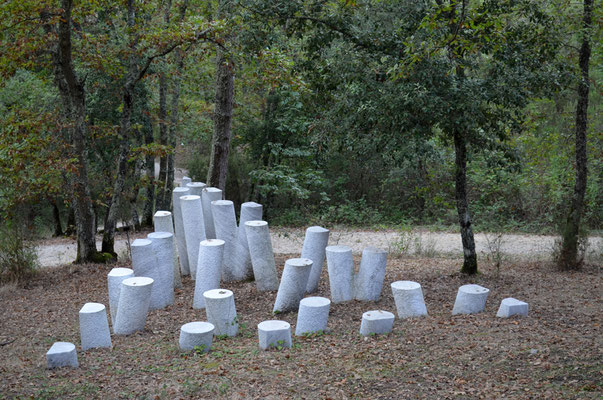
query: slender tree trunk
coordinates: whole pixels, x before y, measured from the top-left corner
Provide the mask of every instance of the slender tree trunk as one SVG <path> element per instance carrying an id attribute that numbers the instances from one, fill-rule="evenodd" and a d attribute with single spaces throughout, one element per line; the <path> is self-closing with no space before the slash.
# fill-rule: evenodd
<path id="1" fill-rule="evenodd" d="M 162 71 L 159 77 L 159 144 L 166 146 L 170 143 L 169 142 L 167 99 L 168 87 L 168 81 L 164 70 Z M 161 156 L 160 163 L 160 168 L 158 186 L 157 209 L 162 210 L 169 210 L 170 200 L 168 196 L 168 190 L 169 182 L 167 178 L 168 174 L 168 159 L 169 155 Z M 169 195 L 171 197 L 171 191 Z"/>
<path id="2" fill-rule="evenodd" d="M 584 201 L 587 183 L 587 117 L 589 97 L 589 63 L 591 52 L 590 38 L 591 34 L 593 0 L 584 0 L 583 29 L 582 43 L 579 55 L 579 65 L 581 73 L 581 77 L 578 88 L 578 99 L 576 111 L 576 135 L 575 140 L 576 162 L 576 179 L 572 198 L 564 229 L 562 233 L 562 246 L 558 262 L 560 268 L 564 270 L 578 270 L 581 266 L 582 260 L 578 258 L 578 245 L 580 233 L 580 223 L 584 208 Z"/>
<path id="3" fill-rule="evenodd" d="M 53 236 L 56 237 L 63 236 L 63 231 L 61 221 L 60 213 L 56 200 L 52 199 L 50 199 L 51 204 L 52 206 L 54 223 L 55 227 L 54 229 Z"/>
<path id="4" fill-rule="evenodd" d="M 75 230 L 75 217 L 74 210 L 72 206 L 70 206 L 68 211 L 67 222 L 65 232 L 64 231 L 65 236 L 71 236 L 76 233 Z"/>
<path id="5" fill-rule="evenodd" d="M 455 131 L 454 134 L 455 156 L 455 194 L 463 248 L 464 262 L 460 272 L 467 274 L 477 274 L 477 259 L 475 247 L 474 236 L 472 229 L 472 224 L 468 206 L 466 184 L 466 171 L 467 157 L 466 153 L 467 149 L 466 138 L 462 133 Z"/>
<path id="6" fill-rule="evenodd" d="M 144 164 L 146 173 L 145 199 L 141 224 L 145 227 L 153 227 L 153 219 L 155 199 L 155 159 L 153 155 L 146 155 Z M 146 110 L 143 114 L 144 122 L 144 142 L 147 146 L 153 143 L 153 132 L 151 123 Z M 145 101 L 145 108 L 147 107 Z"/>

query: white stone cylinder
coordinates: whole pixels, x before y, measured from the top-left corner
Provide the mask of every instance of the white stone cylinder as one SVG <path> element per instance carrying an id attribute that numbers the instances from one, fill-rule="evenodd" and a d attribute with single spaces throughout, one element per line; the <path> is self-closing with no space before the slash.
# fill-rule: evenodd
<path id="1" fill-rule="evenodd" d="M 203 189 L 208 186 L 205 183 L 201 182 L 191 182 L 186 185 L 186 187 L 190 189 L 189 195 L 196 195 L 201 197 Z"/>
<path id="2" fill-rule="evenodd" d="M 514 298 L 506 298 L 501 301 L 499 309 L 497 313 L 497 317 L 503 318 L 507 318 L 515 315 L 528 316 L 529 307 L 528 303 L 518 300 Z"/>
<path id="3" fill-rule="evenodd" d="M 378 301 L 380 298 L 386 269 L 387 255 L 387 251 L 373 247 L 368 247 L 363 250 L 360 266 L 358 273 L 355 277 L 355 299 L 362 301 Z"/>
<path id="4" fill-rule="evenodd" d="M 339 245 L 335 246 L 330 246 L 326 247 L 326 254 L 331 295 L 331 299 L 334 303 L 338 303 L 353 300 L 354 296 L 354 269 L 352 248 L 347 246 Z"/>
<path id="5" fill-rule="evenodd" d="M 226 289 L 213 289 L 203 293 L 205 300 L 207 320 L 215 326 L 215 335 L 226 335 L 231 337 L 236 335 L 238 331 L 238 323 L 233 292 Z"/>
<path id="6" fill-rule="evenodd" d="M 185 187 L 180 187 L 178 188 L 174 188 L 172 195 L 173 201 L 173 214 L 175 234 L 178 251 L 181 273 L 181 275 L 189 275 L 190 273 L 189 263 L 183 221 L 182 217 L 180 197 L 190 194 L 190 189 Z"/>
<path id="7" fill-rule="evenodd" d="M 134 277 L 134 270 L 127 268 L 113 268 L 107 276 L 108 284 L 108 290 L 110 311 L 112 326 L 116 325 L 115 324 L 115 317 L 117 312 L 122 281 L 128 278 Z"/>
<path id="8" fill-rule="evenodd" d="M 62 367 L 68 367 L 77 368 L 79 364 L 78 364 L 76 347 L 73 343 L 65 342 L 55 342 L 51 347 L 46 354 L 47 364 L 47 368 L 50 369 Z"/>
<path id="9" fill-rule="evenodd" d="M 181 350 L 186 351 L 197 350 L 205 352 L 209 352 L 212 342 L 215 328 L 213 324 L 206 322 L 197 321 L 185 324 L 181 327 L 179 341 L 179 346 Z"/>
<path id="10" fill-rule="evenodd" d="M 396 281 L 391 284 L 392 293 L 396 305 L 398 317 L 402 319 L 427 315 L 427 311 L 421 286 L 419 283 L 411 281 Z"/>
<path id="11" fill-rule="evenodd" d="M 311 293 L 317 291 L 325 259 L 325 253 L 329 237 L 329 230 L 319 226 L 313 226 L 308 228 L 307 227 L 304 243 L 302 248 L 301 257 L 311 259 L 313 262 L 313 266 L 308 281 L 306 292 Z"/>
<path id="12" fill-rule="evenodd" d="M 181 187 L 186 187 L 190 182 L 191 184 L 192 180 L 190 177 L 184 176 L 183 177 L 181 181 L 180 186 Z"/>
<path id="13" fill-rule="evenodd" d="M 98 303 L 87 303 L 79 310 L 79 315 L 80 333 L 82 350 L 86 350 L 91 348 L 108 347 L 112 347 L 112 344 L 105 305 Z"/>
<path id="14" fill-rule="evenodd" d="M 329 299 L 322 297 L 308 297 L 300 300 L 299 310 L 297 319 L 295 335 L 298 336 L 305 334 L 313 333 L 327 330 L 327 326 L 331 301 Z"/>
<path id="15" fill-rule="evenodd" d="M 304 296 L 308 279 L 312 266 L 312 260 L 303 258 L 294 258 L 286 261 L 281 280 L 274 305 L 273 312 L 281 312 L 294 311 L 298 310 L 300 301 Z"/>
<path id="16" fill-rule="evenodd" d="M 364 336 L 368 336 L 374 334 L 386 334 L 392 332 L 395 317 L 393 313 L 381 310 L 374 310 L 363 313 L 361 325 L 360 329 L 360 333 Z"/>
<path id="17" fill-rule="evenodd" d="M 266 350 L 271 347 L 275 347 L 290 348 L 292 344 L 290 324 L 288 322 L 279 320 L 267 320 L 269 321 L 264 321 L 258 324 L 258 330 L 259 346 L 262 350 Z"/>
<path id="18" fill-rule="evenodd" d="M 186 244 L 188 255 L 189 269 L 192 280 L 196 279 L 197 266 L 199 249 L 199 243 L 206 239 L 205 232 L 205 227 L 203 219 L 203 214 L 201 202 L 201 197 L 196 195 L 187 195 L 180 198 Z"/>
<path id="19" fill-rule="evenodd" d="M 132 264 L 135 277 L 147 277 L 152 278 L 154 282 L 150 302 L 150 309 L 160 309 L 166 306 L 165 301 L 164 294 L 162 293 L 163 285 L 157 283 L 161 280 L 161 279 L 157 263 L 157 259 L 154 251 L 152 241 L 148 239 L 137 239 L 131 244 Z"/>
<path id="20" fill-rule="evenodd" d="M 202 206 L 204 215 L 205 229 L 207 239 L 216 239 L 216 235 L 214 222 L 211 203 L 218 200 L 222 200 L 222 190 L 217 188 L 211 187 L 205 187 L 202 192 Z"/>
<path id="21" fill-rule="evenodd" d="M 134 277 L 123 280 L 122 285 L 116 318 L 116 322 L 113 328 L 115 334 L 122 335 L 128 335 L 140 330 L 144 330 L 145 325 L 150 303 L 153 284 L 153 279 L 148 277 Z"/>
<path id="22" fill-rule="evenodd" d="M 279 286 L 279 282 L 268 224 L 266 221 L 246 221 L 245 225 L 253 271 L 257 290 L 262 291 L 268 291 L 277 290 Z"/>
<path id="23" fill-rule="evenodd" d="M 195 283 L 195 289 L 193 303 L 193 309 L 201 309 L 205 308 L 205 299 L 203 295 L 206 291 L 219 288 L 220 284 L 224 247 L 224 241 L 219 239 L 208 239 L 200 243 L 200 247 L 198 259 L 197 276 Z"/>
<path id="24" fill-rule="evenodd" d="M 253 202 L 246 202 L 241 205 L 237 237 L 238 242 L 236 258 L 241 265 L 240 267 L 244 272 L 245 279 L 249 279 L 254 277 L 251 261 L 247 235 L 246 230 L 245 223 L 251 221 L 262 220 L 263 205 Z"/>
<path id="25" fill-rule="evenodd" d="M 489 289 L 483 287 L 475 284 L 469 284 L 459 287 L 455 303 L 452 312 L 453 315 L 460 314 L 471 314 L 478 313 L 484 310 L 487 299 L 489 293 Z"/>
<path id="26" fill-rule="evenodd" d="M 168 232 L 174 234 L 173 244 L 175 249 L 173 250 L 174 256 L 173 267 L 174 287 L 177 288 L 182 288 L 181 275 L 180 269 L 178 252 L 176 242 L 176 238 L 174 232 L 172 213 L 168 211 L 157 211 L 154 215 L 154 228 L 155 232 Z"/>
<path id="27" fill-rule="evenodd" d="M 173 234 L 168 232 L 152 232 L 147 235 L 147 238 L 152 241 L 152 247 L 157 260 L 158 276 L 154 284 L 155 286 L 154 290 L 159 290 L 162 294 L 164 307 L 165 306 L 174 304 L 174 282 L 173 284 L 174 276 L 174 242 Z"/>
<path id="28" fill-rule="evenodd" d="M 224 256 L 222 274 L 222 280 L 226 282 L 245 280 L 245 271 L 240 269 L 241 264 L 236 260 L 236 248 L 238 244 L 237 237 L 237 229 L 235 212 L 233 202 L 229 200 L 218 200 L 211 203 L 215 229 L 217 239 L 224 240 L 225 244 L 224 251 Z"/>

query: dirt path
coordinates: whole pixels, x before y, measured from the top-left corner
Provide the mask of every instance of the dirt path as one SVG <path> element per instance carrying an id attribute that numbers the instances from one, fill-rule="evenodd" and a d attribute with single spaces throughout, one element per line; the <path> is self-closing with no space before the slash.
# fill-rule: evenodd
<path id="1" fill-rule="evenodd" d="M 340 230 L 332 230 L 329 241 L 329 245 L 340 244 L 351 246 L 355 254 L 359 254 L 363 248 L 370 246 L 379 247 L 387 250 L 393 254 L 417 254 L 429 257 L 440 255 L 460 256 L 462 252 L 460 235 L 456 233 L 428 232 L 415 231 L 402 234 L 394 230 L 374 231 Z M 500 237 L 500 251 L 503 257 L 526 260 L 544 260 L 551 256 L 556 238 L 554 236 L 506 234 Z M 40 243 L 37 249 L 40 265 L 45 268 L 67 264 L 75 260 L 76 250 L 76 242 L 68 239 L 54 239 Z M 304 238 L 304 229 L 279 228 L 273 230 L 272 235 L 273 249 L 276 254 L 300 254 Z M 483 257 L 492 254 L 496 248 L 496 234 L 479 234 L 475 236 L 477 251 Z M 601 259 L 603 251 L 603 237 L 591 237 L 589 241 L 588 257 L 592 259 Z M 120 258 L 126 258 L 128 254 L 128 238 L 123 233 L 116 237 L 116 251 Z M 130 243 L 137 237 L 146 237 L 146 233 L 140 233 L 129 237 Z M 97 244 L 100 249 L 100 240 Z"/>

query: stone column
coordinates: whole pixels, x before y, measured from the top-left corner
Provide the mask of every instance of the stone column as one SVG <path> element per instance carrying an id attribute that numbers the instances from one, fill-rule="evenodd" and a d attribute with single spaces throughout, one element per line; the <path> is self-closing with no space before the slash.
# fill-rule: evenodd
<path id="1" fill-rule="evenodd" d="M 268 223 L 264 221 L 247 221 L 245 225 L 254 276 L 257 290 L 262 291 L 278 290 L 279 282 L 269 230 Z"/>
<path id="2" fill-rule="evenodd" d="M 276 313 L 281 312 L 294 311 L 298 310 L 300 302 L 304 296 L 308 279 L 312 266 L 312 261 L 304 258 L 294 258 L 286 261 L 276 298 L 273 310 Z"/>
<path id="3" fill-rule="evenodd" d="M 306 290 L 307 293 L 312 293 L 318 290 L 319 283 L 325 258 L 325 250 L 328 243 L 329 235 L 329 230 L 318 226 L 314 226 L 307 228 L 304 242 L 302 250 L 301 257 L 311 259 L 313 263 Z"/>
<path id="4" fill-rule="evenodd" d="M 173 248 L 174 257 L 173 266 L 174 288 L 182 288 L 181 275 L 179 263 L 179 260 L 176 242 L 176 238 L 174 232 L 172 213 L 168 211 L 157 211 L 154 216 L 154 228 L 155 232 L 168 232 L 174 234 L 173 243 L 174 250 Z"/>
<path id="5" fill-rule="evenodd" d="M 298 336 L 305 334 L 309 334 L 321 331 L 327 331 L 327 326 L 331 302 L 329 299 L 322 297 L 308 297 L 301 300 L 300 303 L 296 327 L 295 335 Z"/>
<path id="6" fill-rule="evenodd" d="M 249 221 L 262 220 L 262 213 L 263 209 L 262 205 L 254 202 L 244 202 L 241 206 L 237 238 L 238 239 L 237 254 L 236 258 L 241 264 L 240 268 L 244 271 L 245 279 L 249 279 L 254 277 L 251 261 L 246 230 L 245 223 Z"/>
<path id="7" fill-rule="evenodd" d="M 155 289 L 159 289 L 163 296 L 165 305 L 172 305 L 174 301 L 174 282 L 174 256 L 173 252 L 174 246 L 173 234 L 168 232 L 152 232 L 147 235 L 147 238 L 152 241 L 152 247 L 157 260 L 158 277 L 155 281 Z"/>
<path id="8" fill-rule="evenodd" d="M 78 364 L 76 347 L 73 343 L 65 342 L 55 342 L 51 347 L 46 354 L 47 364 L 47 368 L 50 369 L 62 367 L 68 367 L 77 368 L 79 364 Z"/>
<path id="9" fill-rule="evenodd" d="M 363 313 L 361 324 L 360 333 L 364 336 L 368 336 L 372 334 L 386 334 L 391 332 L 393 327 L 395 317 L 393 313 L 381 310 L 374 310 Z"/>
<path id="10" fill-rule="evenodd" d="M 213 324 L 206 322 L 196 321 L 185 324 L 181 327 L 179 341 L 179 346 L 181 350 L 186 351 L 197 350 L 205 352 L 209 352 L 212 342 L 215 328 Z"/>
<path id="11" fill-rule="evenodd" d="M 459 287 L 455 303 L 452 312 L 453 315 L 460 314 L 471 314 L 478 313 L 484 310 L 487 299 L 489 293 L 489 289 L 483 287 L 475 284 L 469 284 Z"/>
<path id="12" fill-rule="evenodd" d="M 355 278 L 355 299 L 362 301 L 377 301 L 380 299 L 385 272 L 386 268 L 387 252 L 383 250 L 373 247 L 368 247 L 363 250 L 360 266 L 358 273 Z"/>
<path id="13" fill-rule="evenodd" d="M 425 304 L 421 286 L 419 283 L 411 281 L 396 281 L 391 284 L 392 292 L 396 306 L 399 319 L 400 318 L 407 318 L 427 315 L 427 310 Z"/>
<path id="14" fill-rule="evenodd" d="M 107 276 L 108 282 L 108 290 L 110 311 L 112 326 L 116 325 L 115 324 L 115 317 L 117 312 L 122 281 L 128 278 L 134 277 L 134 270 L 127 268 L 113 268 Z"/>
<path id="15" fill-rule="evenodd" d="M 203 295 L 206 291 L 220 288 L 221 273 L 223 261 L 224 241 L 219 239 L 208 239 L 200 243 L 200 247 L 198 259 L 197 275 L 198 277 L 195 282 L 195 289 L 193 303 L 193 309 L 205 309 L 205 299 Z"/>
<path id="16" fill-rule="evenodd" d="M 199 248 L 199 243 L 206 239 L 201 200 L 200 196 L 192 195 L 188 195 L 180 198 L 186 244 L 188 255 L 190 276 L 193 280 L 196 279 L 197 267 Z"/>
<path id="17" fill-rule="evenodd" d="M 259 346 L 262 350 L 266 350 L 271 347 L 290 348 L 292 344 L 290 324 L 288 322 L 279 320 L 267 320 L 269 321 L 264 321 L 258 324 L 258 332 Z"/>
<path id="18" fill-rule="evenodd" d="M 218 200 L 211 203 L 212 211 L 214 219 L 215 230 L 217 239 L 221 239 L 225 242 L 223 263 L 222 276 L 222 280 L 225 282 L 239 281 L 244 279 L 244 272 L 238 268 L 241 265 L 236 261 L 237 231 L 236 219 L 233 202 L 229 200 Z"/>
<path id="19" fill-rule="evenodd" d="M 190 271 L 184 229 L 181 208 L 180 197 L 190 194 L 190 189 L 181 187 L 179 188 L 174 188 L 173 193 L 173 212 L 175 236 L 178 250 L 181 272 L 182 275 L 189 275 Z"/>
<path id="20" fill-rule="evenodd" d="M 331 296 L 331 300 L 335 303 L 345 302 L 354 299 L 354 293 L 353 287 L 354 277 L 354 271 L 353 256 L 351 247 L 339 245 L 337 246 L 330 246 L 326 247 L 326 254 L 329 278 Z"/>
<path id="21" fill-rule="evenodd" d="M 205 226 L 205 230 L 207 239 L 216 239 L 215 227 L 214 222 L 212 208 L 211 204 L 213 201 L 222 200 L 222 190 L 212 187 L 205 187 L 202 192 L 202 205 L 204 217 Z"/>
<path id="22" fill-rule="evenodd" d="M 186 187 L 190 189 L 189 195 L 196 195 L 201 197 L 203 189 L 208 186 L 205 183 L 201 182 L 191 182 L 186 185 Z"/>
<path id="23" fill-rule="evenodd" d="M 146 277 L 135 277 L 126 279 L 122 283 L 118 308 L 116 316 L 116 323 L 113 328 L 115 334 L 122 335 L 128 335 L 137 331 L 144 329 L 149 308 L 153 283 L 153 279 Z"/>
<path id="24" fill-rule="evenodd" d="M 159 309 L 166 306 L 164 296 L 162 292 L 163 285 L 157 283 L 161 280 L 161 279 L 157 263 L 157 259 L 153 250 L 152 241 L 147 239 L 137 239 L 131 244 L 132 262 L 133 269 L 135 277 L 147 277 L 152 278 L 155 283 L 153 285 L 150 303 L 150 309 Z"/>
<path id="25" fill-rule="evenodd" d="M 234 296 L 232 291 L 225 289 L 214 289 L 205 292 L 203 295 L 205 299 L 207 320 L 215 326 L 215 335 L 219 335 L 236 336 L 238 329 L 238 320 L 235 305 Z"/>
<path id="26" fill-rule="evenodd" d="M 180 186 L 181 187 L 186 187 L 187 185 L 188 184 L 192 182 L 192 179 L 190 177 L 184 176 L 183 177 L 181 181 Z"/>
<path id="27" fill-rule="evenodd" d="M 81 342 L 82 350 L 86 350 L 91 348 L 108 347 L 112 347 L 111 339 L 105 305 L 98 303 L 87 303 L 79 310 L 79 318 Z"/>

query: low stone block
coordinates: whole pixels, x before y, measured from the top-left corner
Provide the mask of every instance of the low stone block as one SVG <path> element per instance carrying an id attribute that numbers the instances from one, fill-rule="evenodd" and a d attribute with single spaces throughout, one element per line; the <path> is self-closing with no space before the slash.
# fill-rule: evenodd
<path id="1" fill-rule="evenodd" d="M 146 277 L 134 277 L 123 280 L 122 285 L 118 308 L 116 316 L 116 322 L 113 328 L 115 334 L 124 335 L 128 335 L 140 330 L 144 330 L 145 325 L 150 303 L 153 283 L 153 279 Z"/>
<path id="2" fill-rule="evenodd" d="M 82 350 L 86 350 L 91 348 L 108 347 L 112 347 L 111 339 L 105 305 L 98 303 L 87 303 L 79 310 L 79 318 L 81 342 Z"/>
<path id="3" fill-rule="evenodd" d="M 295 334 L 297 336 L 305 334 L 314 333 L 320 331 L 327 331 L 327 326 L 331 302 L 329 299 L 322 297 L 308 297 L 301 300 L 300 302 Z"/>
<path id="4" fill-rule="evenodd" d="M 55 342 L 51 347 L 46 354 L 47 364 L 47 368 L 51 369 L 53 368 L 66 367 L 70 367 L 77 368 L 79 364 L 78 364 L 76 348 L 74 344 L 67 342 Z"/>
<path id="5" fill-rule="evenodd" d="M 528 303 L 518 300 L 514 298 L 506 298 L 501 301 L 499 309 L 497 313 L 497 317 L 503 318 L 507 318 L 515 315 L 528 316 L 529 307 Z"/>
<path id="6" fill-rule="evenodd" d="M 368 336 L 374 334 L 386 334 L 392 332 L 395 317 L 393 313 L 381 310 L 374 310 L 363 313 L 360 332 L 363 336 Z"/>
<path id="7" fill-rule="evenodd" d="M 398 318 L 407 318 L 427 315 L 427 311 L 424 300 L 422 289 L 419 283 L 411 281 L 396 281 L 391 284 L 392 292 L 397 310 Z"/>
<path id="8" fill-rule="evenodd" d="M 277 347 L 290 348 L 292 344 L 290 325 L 288 322 L 279 320 L 270 320 L 261 322 L 258 326 L 259 347 L 263 350 L 266 350 L 271 347 Z"/>
<path id="9" fill-rule="evenodd" d="M 209 352 L 212 342 L 215 328 L 213 324 L 206 322 L 197 321 L 185 324 L 181 327 L 179 341 L 179 346 L 181 350 L 186 351 L 195 350 L 196 346 L 199 351 Z"/>
<path id="10" fill-rule="evenodd" d="M 469 284 L 459 287 L 455 303 L 452 312 L 453 315 L 460 314 L 471 314 L 478 313 L 484 310 L 487 299 L 489 293 L 489 289 L 483 287 L 475 284 Z"/>
<path id="11" fill-rule="evenodd" d="M 233 292 L 226 289 L 213 289 L 203 293 L 205 300 L 206 312 L 207 320 L 215 326 L 215 334 L 218 335 L 236 336 L 238 329 L 238 322 Z"/>

